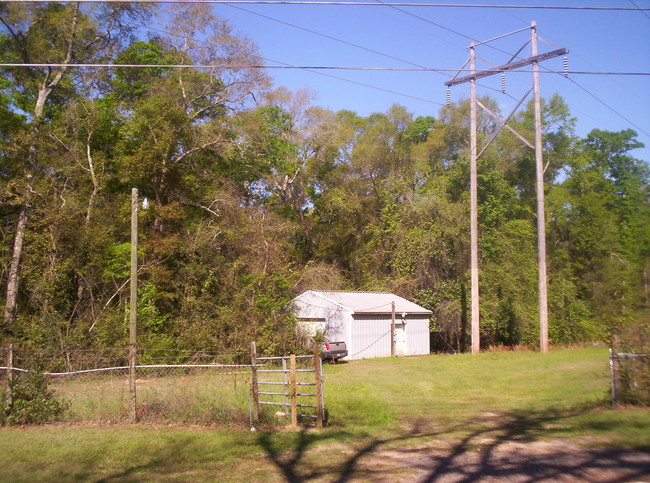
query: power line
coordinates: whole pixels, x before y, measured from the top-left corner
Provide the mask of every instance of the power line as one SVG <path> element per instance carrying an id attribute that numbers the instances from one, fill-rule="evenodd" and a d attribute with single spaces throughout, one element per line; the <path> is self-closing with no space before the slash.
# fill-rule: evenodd
<path id="1" fill-rule="evenodd" d="M 622 118 L 624 120 L 637 129 L 637 130 L 650 137 L 649 133 L 624 116 L 604 101 L 579 84 L 573 79 L 569 78 L 569 80 L 579 88 L 589 95 L 605 107 Z"/>
<path id="2" fill-rule="evenodd" d="M 186 4 L 211 4 L 278 5 L 304 5 L 327 6 L 381 6 L 414 7 L 459 8 L 515 9 L 556 10 L 570 10 L 642 12 L 650 11 L 650 8 L 629 7 L 593 6 L 530 5 L 521 5 L 503 4 L 499 5 L 483 4 L 426 3 L 422 2 L 409 2 L 405 3 L 391 2 L 374 3 L 357 1 L 307 0 L 131 0 L 131 3 Z M 0 3 L 50 3 L 52 0 L 0 0 Z M 124 3 L 124 0 L 74 0 L 74 3 Z"/>
<path id="3" fill-rule="evenodd" d="M 629 2 L 637 8 L 640 8 L 636 3 L 634 0 L 629 0 Z M 642 11 L 643 14 L 649 19 L 650 19 L 650 15 L 645 11 Z"/>
<path id="4" fill-rule="evenodd" d="M 417 67 L 382 67 L 360 66 L 298 66 L 289 64 L 279 65 L 237 64 L 124 64 L 102 63 L 0 63 L 0 67 L 18 67 L 41 68 L 52 67 L 59 68 L 63 67 L 70 68 L 146 68 L 195 69 L 256 69 L 289 70 L 293 69 L 306 70 L 330 70 L 408 72 L 471 72 L 470 69 Z M 545 70 L 544 74 L 556 74 L 612 76 L 650 76 L 650 72 L 565 71 Z M 530 69 L 507 70 L 508 73 L 532 73 Z M 485 72 L 502 72 L 498 69 L 490 69 L 473 71 L 476 75 Z M 271 59 L 266 60 L 282 63 Z"/>
<path id="5" fill-rule="evenodd" d="M 303 27 L 266 15 L 256 12 L 234 5 L 229 4 L 230 7 L 273 21 L 319 36 L 342 43 L 342 44 L 350 46 L 373 53 L 417 67 L 421 68 L 425 68 L 424 66 L 387 54 L 340 39 L 314 30 Z M 442 70 L 432 70 L 432 72 L 438 72 L 451 78 L 451 74 Z M 498 90 L 487 86 L 482 87 L 499 92 Z M 464 35 L 450 29 L 447 29 L 448 30 L 459 35 Z M 399 94 L 403 96 L 412 98 L 412 96 L 404 94 Z M 434 23 L 434 25 L 438 26 L 441 28 L 446 29 L 445 27 Z M 407 13 L 406 11 L 400 9 L 396 9 L 402 12 Z M 348 81 L 346 79 L 338 78 L 345 81 Z M 513 98 L 508 94 L 504 94 L 507 96 Z M 381 0 L 375 0 L 379 2 Z M 386 89 L 378 88 L 382 90 Z M 287 65 L 289 64 L 281 63 Z"/>
<path id="6" fill-rule="evenodd" d="M 455 34 L 467 39 L 471 41 L 475 40 L 470 37 L 464 34 L 420 16 L 407 11 L 394 5 L 388 3 L 381 0 L 375 0 L 380 4 L 387 6 L 404 14 L 415 18 L 425 22 L 433 25 L 437 27 Z"/>
<path id="7" fill-rule="evenodd" d="M 259 68 L 282 69 L 280 68 L 291 69 L 298 69 L 318 75 L 367 88 L 404 97 L 431 104 L 444 107 L 444 104 L 427 99 L 365 83 L 360 82 L 311 69 L 308 67 L 302 67 L 265 57 L 260 55 L 259 58 L 282 65 L 276 66 L 271 66 L 259 67 Z M 161 29 L 142 24 L 137 24 L 137 26 L 149 30 L 155 31 L 182 38 L 181 35 Z M 214 46 L 210 42 L 198 39 L 191 39 L 208 46 Z M 250 13 L 258 15 L 257 13 L 244 8 L 231 6 Z M 286 22 L 259 14 L 259 15 L 282 23 Z M 363 47 L 350 43 L 349 44 L 363 49 Z M 311 32 L 313 33 L 325 36 L 327 35 L 316 32 Z M 401 59 L 397 59 L 408 63 L 410 62 Z M 188 67 L 196 67 L 196 65 L 190 65 Z M 228 68 L 235 68 L 233 65 Z M 295 26 L 297 29 L 302 27 Z M 224 68 L 223 66 L 216 68 Z M 346 42 L 341 40 L 341 42 L 348 43 Z M 292 26 L 292 24 L 286 23 Z"/>
<path id="8" fill-rule="evenodd" d="M 440 106 L 445 104 L 404 93 L 320 72 L 324 70 L 407 71 L 426 71 L 443 73 L 448 76 L 448 72 L 459 72 L 459 69 L 449 69 L 418 67 L 414 68 L 354 67 L 332 66 L 296 66 L 260 56 L 262 58 L 282 65 L 246 65 L 238 66 L 181 64 L 173 65 L 105 64 L 0 64 L 0 67 L 96 67 L 119 68 L 198 68 L 213 69 L 236 68 L 269 69 L 299 69 L 345 82 L 380 91 Z M 308 29 L 298 26 L 232 5 L 233 4 L 263 4 L 267 3 L 282 4 L 339 4 L 351 5 L 355 2 L 295 2 L 256 0 L 236 0 L 232 1 L 212 0 L 181 2 L 174 0 L 163 0 L 158 3 L 204 3 L 227 4 L 233 7 L 315 34 L 416 66 L 418 65 L 405 60 L 401 59 Z M 546 68 L 544 73 L 584 75 L 620 76 L 646 76 L 650 74 L 641 72 L 624 72 L 552 71 Z M 375 4 L 358 2 L 359 5 L 380 6 L 390 6 L 403 13 L 414 17 L 468 39 L 471 37 L 395 7 L 415 4 L 395 4 L 377 0 Z M 646 132 L 574 80 L 570 79 L 575 85 L 595 99 L 600 103 L 645 134 Z M 611 7 L 566 7 L 558 7 L 564 9 L 590 9 L 603 10 Z M 509 6 L 481 5 L 474 5 L 475 7 L 498 8 L 506 8 Z M 174 35 L 169 32 L 140 24 L 141 27 Z M 455 6 L 451 4 L 422 4 L 422 6 Z M 622 8 L 622 10 L 636 10 L 644 12 L 650 9 L 634 8 Z M 546 8 L 543 6 L 530 7 L 522 6 L 512 6 L 516 8 Z M 90 0 L 76 0 L 82 3 L 97 3 Z M 48 0 L 30 0 L 37 3 L 44 3 Z M 0 0 L 0 3 L 10 3 L 14 0 Z M 108 3 L 118 2 L 114 0 L 103 0 Z M 149 3 L 149 0 L 139 0 L 143 3 Z M 460 7 L 467 7 L 471 5 L 456 5 Z M 209 45 L 207 41 L 199 41 Z M 516 72 L 529 72 L 521 70 Z"/>
<path id="9" fill-rule="evenodd" d="M 263 14 L 234 5 L 228 5 L 234 8 L 272 21 L 273 21 L 325 38 L 372 53 L 394 60 L 398 61 L 417 67 L 425 67 L 418 64 L 372 49 L 350 42 L 310 29 Z"/>
<path id="10" fill-rule="evenodd" d="M 621 72 L 617 73 L 613 72 L 598 72 L 576 71 L 553 71 L 546 67 L 542 66 L 543 71 L 539 71 L 539 73 L 553 73 L 565 76 L 569 74 L 576 75 L 603 75 L 645 76 L 649 74 L 643 73 Z M 572 83 L 622 119 L 629 123 L 639 131 L 646 135 L 650 136 L 646 131 L 638 126 L 597 96 L 581 85 L 573 79 L 569 79 Z M 410 13 L 400 9 L 396 8 L 399 11 L 446 30 L 466 38 L 473 40 L 471 37 L 440 25 L 427 19 Z M 646 11 L 650 9 L 640 9 L 633 0 L 629 1 L 648 18 Z M 487 46 L 503 53 L 508 52 L 487 43 Z M 389 3 L 385 3 L 380 0 L 375 0 L 384 5 L 390 5 Z M 522 69 L 515 72 L 525 72 Z M 458 72 L 464 72 L 461 68 Z"/>

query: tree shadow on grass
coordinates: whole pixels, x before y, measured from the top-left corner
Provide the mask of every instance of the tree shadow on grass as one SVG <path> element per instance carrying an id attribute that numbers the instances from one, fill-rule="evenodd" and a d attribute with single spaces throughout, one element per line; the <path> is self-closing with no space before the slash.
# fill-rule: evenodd
<path id="1" fill-rule="evenodd" d="M 621 448 L 582 449 L 571 443 L 559 440 L 543 440 L 550 427 L 561 427 L 567 418 L 578 416 L 588 408 L 571 411 L 517 411 L 489 415 L 445 432 L 425 431 L 417 424 L 391 438 L 370 438 L 361 447 L 349 448 L 334 455 L 315 449 L 316 444 L 327 441 L 326 432 L 302 431 L 296 435 L 292 448 L 286 448 L 286 437 L 278 437 L 269 432 L 262 432 L 257 441 L 288 483 L 297 483 L 316 479 L 341 483 L 352 481 L 386 481 L 389 476 L 396 480 L 427 482 L 449 481 L 466 482 L 489 480 L 502 480 L 516 482 L 557 481 L 582 481 L 621 482 L 650 477 L 650 451 Z M 452 436 L 459 431 L 462 436 Z"/>

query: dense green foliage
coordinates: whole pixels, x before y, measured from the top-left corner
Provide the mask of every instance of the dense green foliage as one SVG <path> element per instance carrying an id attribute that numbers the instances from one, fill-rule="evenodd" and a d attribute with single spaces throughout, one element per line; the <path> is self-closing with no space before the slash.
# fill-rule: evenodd
<path id="1" fill-rule="evenodd" d="M 264 72 L 242 66 L 261 64 L 255 46 L 202 5 L 179 5 L 159 17 L 168 27 L 145 39 L 134 35 L 138 23 L 158 13 L 152 8 L 114 4 L 89 10 L 70 4 L 0 5 L 0 58 L 7 61 L 60 63 L 58 68 L 4 68 L 0 89 L 0 259 L 5 298 L 4 338 L 32 346 L 64 349 L 125 345 L 128 339 L 128 306 L 130 190 L 135 185 L 151 202 L 151 209 L 140 213 L 139 343 L 145 347 L 241 351 L 254 339 L 263 352 L 282 352 L 296 344 L 289 301 L 305 289 L 355 289 L 392 291 L 433 309 L 432 328 L 438 335 L 439 349 L 461 351 L 467 342 L 468 292 L 468 102 L 444 108 L 434 117 L 415 117 L 401 106 L 364 117 L 348 111 L 332 112 L 312 104 L 308 93 L 274 89 Z M 557 95 L 544 102 L 549 280 L 550 342 L 556 345 L 603 339 L 632 325 L 647 338 L 648 276 L 650 269 L 650 209 L 647 165 L 630 154 L 639 144 L 633 131 L 593 131 L 584 139 L 575 136 L 568 106 Z M 538 337 L 534 154 L 509 133 L 502 133 L 479 161 L 482 339 L 483 345 L 536 345 Z M 160 66 L 147 69 L 78 69 L 67 64 L 107 60 Z M 530 104 L 513 121 L 519 131 L 532 137 L 533 118 Z M 498 126 L 484 115 L 479 118 L 480 137 L 488 138 Z M 220 69 L 164 67 L 171 64 L 219 64 Z M 497 112 L 496 103 L 487 97 L 481 101 Z"/>

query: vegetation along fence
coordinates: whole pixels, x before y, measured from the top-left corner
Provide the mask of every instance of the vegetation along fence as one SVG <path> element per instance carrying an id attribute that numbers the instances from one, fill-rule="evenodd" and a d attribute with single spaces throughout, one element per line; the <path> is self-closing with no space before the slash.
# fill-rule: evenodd
<path id="1" fill-rule="evenodd" d="M 36 424 L 54 421 L 89 423 L 116 423 L 141 422 L 147 423 L 246 424 L 273 419 L 272 406 L 282 408 L 294 427 L 301 421 L 313 421 L 321 428 L 325 417 L 321 359 L 317 350 L 310 356 L 257 357 L 257 353 L 222 353 L 207 351 L 156 350 L 120 348 L 66 351 L 40 351 L 21 349 L 10 346 L 2 350 L 0 381 L 4 390 L 0 391 L 0 419 L 3 424 Z"/>
<path id="2" fill-rule="evenodd" d="M 631 352 L 619 352 L 614 348 L 610 348 L 611 388 L 612 404 L 615 406 L 621 404 L 637 404 L 646 405 L 650 404 L 650 354 Z"/>
<path id="3" fill-rule="evenodd" d="M 221 353 L 206 351 L 153 350 L 137 349 L 136 362 L 130 371 L 130 350 L 126 348 L 68 351 L 34 351 L 9 347 L 4 350 L 4 363 L 0 371 L 4 390 L 0 392 L 0 416 L 4 424 L 28 424 L 52 421 L 114 423 L 124 422 L 193 423 L 205 424 L 220 423 L 248 423 L 250 412 L 250 361 L 248 353 Z"/>

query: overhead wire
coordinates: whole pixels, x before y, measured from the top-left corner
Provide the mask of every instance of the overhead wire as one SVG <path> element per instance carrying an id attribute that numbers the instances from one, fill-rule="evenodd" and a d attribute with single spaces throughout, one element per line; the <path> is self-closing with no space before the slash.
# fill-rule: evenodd
<path id="1" fill-rule="evenodd" d="M 266 66 L 263 68 L 275 68 L 298 69 L 318 75 L 367 88 L 427 103 L 439 106 L 445 105 L 429 99 L 426 99 L 401 92 L 345 78 L 326 73 L 304 66 L 297 66 L 284 62 L 268 58 L 260 55 L 261 59 L 281 65 L 279 66 Z M 149 30 L 155 31 L 169 35 L 180 37 L 180 35 L 163 29 L 159 29 L 146 24 L 136 24 L 135 26 Z M 212 45 L 210 42 L 194 38 L 191 40 L 207 45 Z M 238 8 L 251 13 L 256 13 L 246 9 Z"/>
<path id="2" fill-rule="evenodd" d="M 230 7 L 279 23 L 325 38 L 372 53 L 394 60 L 399 61 L 416 67 L 425 68 L 422 65 L 397 57 L 369 48 L 332 36 L 304 27 L 270 16 L 234 5 L 229 5 Z"/>
<path id="3" fill-rule="evenodd" d="M 243 65 L 239 66 L 182 64 L 164 66 L 170 68 L 248 68 L 271 69 L 299 69 L 376 90 L 440 106 L 444 104 L 431 100 L 353 80 L 317 71 L 326 70 L 405 71 L 425 71 L 441 73 L 447 76 L 449 72 L 460 72 L 456 69 L 430 68 L 331 36 L 272 17 L 237 6 L 241 4 L 268 4 L 346 5 L 389 6 L 400 12 L 470 40 L 467 35 L 406 11 L 398 7 L 409 6 L 427 6 L 450 7 L 456 6 L 482 8 L 546 8 L 542 6 L 472 5 L 403 3 L 385 2 L 381 0 L 375 0 L 376 3 L 358 2 L 333 2 L 254 0 L 213 0 L 191 1 L 163 0 L 156 3 L 199 3 L 222 4 L 274 21 L 338 42 L 414 66 L 414 68 L 334 66 L 297 66 L 262 57 L 266 60 L 282 65 L 277 66 L 259 65 Z M 0 66 L 13 67 L 25 66 L 30 67 L 118 67 L 141 68 L 162 67 L 159 65 L 123 64 L 23 64 L 4 63 Z M 636 72 L 622 72 L 554 71 L 542 66 L 544 73 L 583 75 L 605 75 L 646 76 L 650 73 Z M 645 131 L 574 80 L 569 79 L 575 85 L 611 111 L 647 135 Z M 638 7 L 633 8 L 615 7 L 578 7 L 564 6 L 556 8 L 566 9 L 642 11 L 645 15 L 645 9 Z M 140 24 L 143 28 L 171 33 Z M 135 3 L 154 3 L 147 0 L 135 0 Z M 508 52 L 488 44 L 488 46 L 504 53 Z M 44 3 L 48 0 L 29 0 L 38 3 Z M 11 3 L 13 0 L 0 0 L 0 3 Z M 76 0 L 82 3 L 91 3 L 91 0 Z M 501 93 L 513 98 L 502 89 Z M 102 0 L 107 3 L 113 3 L 113 0 Z M 495 91 L 500 92 L 498 89 L 484 86 Z M 524 69 L 516 72 L 529 72 Z"/>
<path id="4" fill-rule="evenodd" d="M 618 111 L 602 99 L 577 82 L 575 79 L 568 77 L 568 74 L 563 76 L 581 90 L 587 94 L 598 102 L 612 112 L 617 115 L 639 131 L 647 136 L 650 136 L 647 131 L 642 128 Z M 544 72 L 548 72 L 550 70 L 547 68 L 542 66 Z M 567 69 L 566 74 L 571 73 Z M 544 41 L 546 42 L 550 44 L 550 42 Z"/>
<path id="5" fill-rule="evenodd" d="M 234 8 L 283 24 L 332 40 L 357 48 L 371 52 L 391 59 L 406 63 L 410 65 L 426 69 L 426 67 L 406 60 L 352 43 L 314 30 L 305 28 L 276 18 L 234 5 L 229 4 L 230 7 Z M 444 69 L 434 70 L 431 72 L 438 72 L 451 77 L 451 74 L 444 73 Z M 497 90 L 491 87 L 482 85 L 486 88 L 498 92 Z M 386 6 L 392 6 L 387 3 L 375 0 Z M 444 105 L 433 101 L 429 101 L 437 105 Z M 503 93 L 507 96 L 514 99 L 514 97 L 506 93 Z M 437 24 L 434 24 L 441 28 L 445 28 Z M 413 96 L 405 95 L 407 97 L 413 98 Z M 383 88 L 379 88 L 380 90 L 384 90 Z M 457 32 L 450 30 L 455 33 Z M 401 9 L 396 9 L 401 11 Z"/>
<path id="6" fill-rule="evenodd" d="M 617 115 L 627 122 L 632 126 L 645 135 L 650 137 L 650 133 L 636 124 L 604 101 L 571 78 L 568 78 L 568 80 L 601 104 L 609 110 Z"/>
<path id="7" fill-rule="evenodd" d="M 578 75 L 583 75 L 587 74 L 594 75 L 635 75 L 644 76 L 648 73 L 630 73 L 598 72 L 576 71 L 569 71 L 565 69 L 561 72 L 557 71 L 553 71 L 544 66 L 540 66 L 541 68 L 540 73 L 553 73 L 562 75 L 572 82 L 576 86 L 597 101 L 602 105 L 628 123 L 644 134 L 650 136 L 645 130 L 632 121 L 573 79 L 568 77 L 567 74 Z M 462 33 L 442 26 L 423 17 L 412 14 L 400 8 L 394 8 L 407 15 L 412 16 L 440 28 L 444 29 L 468 39 L 475 40 L 470 37 Z M 503 53 L 507 53 L 506 51 L 490 44 L 486 44 L 487 46 Z M 644 15 L 649 16 L 644 12 L 649 9 L 641 9 L 631 0 L 630 0 Z M 385 5 L 391 5 L 381 0 L 374 0 Z M 517 72 L 528 72 L 523 70 L 517 70 Z M 449 93 L 447 97 L 449 100 Z M 517 55 L 516 53 L 513 60 Z"/>
<path id="8" fill-rule="evenodd" d="M 650 15 L 647 11 L 641 10 L 641 13 L 649 19 L 650 19 Z M 634 0 L 629 0 L 630 3 L 635 6 L 635 7 L 640 9 L 640 8 L 636 3 Z"/>
<path id="9" fill-rule="evenodd" d="M 443 104 L 427 99 L 373 85 L 329 74 L 315 70 L 305 66 L 296 66 L 291 64 L 266 57 L 260 55 L 258 57 L 264 60 L 282 65 L 278 66 L 260 66 L 260 68 L 267 68 L 278 69 L 282 68 L 289 69 L 298 69 L 318 75 L 330 78 L 344 82 L 379 91 L 439 106 L 443 106 Z M 136 26 L 144 29 L 162 33 L 173 36 L 182 37 L 181 35 L 162 29 L 143 24 L 129 25 Z M 210 42 L 194 38 L 192 40 L 199 43 L 210 46 Z M 188 65 L 181 67 L 191 68 L 197 68 L 196 64 Z M 208 68 L 225 68 L 226 66 L 205 66 Z M 127 65 L 119 64 L 119 68 Z M 160 68 L 159 64 L 152 67 Z M 237 68 L 234 66 L 227 66 L 230 68 Z M 131 67 L 137 67 L 135 64 Z M 241 65 L 240 68 L 246 68 Z M 252 66 L 247 67 L 252 69 Z"/>
<path id="10" fill-rule="evenodd" d="M 573 83 L 577 87 L 612 112 L 636 128 L 641 132 L 647 135 L 646 131 L 641 128 L 600 98 L 576 81 L 575 79 L 569 78 L 567 74 L 578 75 L 584 73 L 580 71 L 568 71 L 568 69 L 563 69 L 562 75 Z M 539 73 L 553 73 L 560 74 L 560 72 L 554 71 L 543 65 L 539 65 L 540 69 Z M 557 45 L 538 36 L 538 38 L 548 44 L 557 48 Z M 605 73 L 593 72 L 592 75 L 615 75 L 615 73 Z M 488 44 L 488 46 L 498 50 L 502 50 L 495 47 Z M 650 18 L 644 10 L 642 13 L 647 17 Z M 634 5 L 638 7 L 633 0 L 629 0 Z M 621 75 L 627 75 L 622 73 L 621 73 Z"/>
<path id="11" fill-rule="evenodd" d="M 394 4 L 380 0 L 374 0 L 383 5 L 387 6 L 404 14 L 415 18 L 435 26 L 442 29 L 460 36 L 465 38 L 470 41 L 475 40 L 470 37 L 453 29 L 449 28 L 424 17 L 414 14 L 405 10 Z"/>
<path id="12" fill-rule="evenodd" d="M 382 67 L 360 66 L 300 66 L 282 63 L 283 65 L 249 64 L 132 64 L 98 63 L 0 63 L 0 67 L 29 67 L 33 68 L 50 67 L 83 68 L 141 68 L 204 69 L 274 69 L 325 70 L 375 71 L 416 72 L 467 72 L 473 72 L 469 69 L 410 67 Z M 558 70 L 548 70 L 539 73 L 544 74 L 599 75 L 604 76 L 650 76 L 650 72 L 609 72 Z M 534 70 L 524 69 L 509 71 L 509 73 L 532 73 Z M 478 74 L 485 71 L 504 72 L 498 69 L 491 69 L 483 70 L 479 69 L 472 71 Z M 266 59 L 272 62 L 281 63 L 280 61 Z"/>
<path id="13" fill-rule="evenodd" d="M 650 8 L 636 7 L 594 6 L 550 5 L 479 4 L 438 3 L 420 2 L 385 2 L 384 5 L 391 5 L 407 7 L 462 8 L 512 9 L 557 10 L 614 11 L 642 11 L 650 11 Z M 131 3 L 182 4 L 242 4 L 265 5 L 309 5 L 332 6 L 377 6 L 377 3 L 362 1 L 305 0 L 131 0 Z M 0 3 L 50 3 L 52 0 L 0 0 Z M 77 3 L 125 3 L 125 0 L 74 0 Z M 72 0 L 63 0 L 71 2 Z"/>

